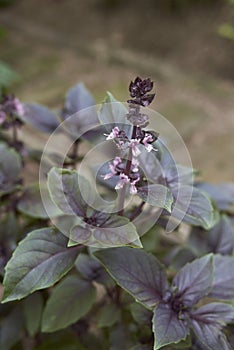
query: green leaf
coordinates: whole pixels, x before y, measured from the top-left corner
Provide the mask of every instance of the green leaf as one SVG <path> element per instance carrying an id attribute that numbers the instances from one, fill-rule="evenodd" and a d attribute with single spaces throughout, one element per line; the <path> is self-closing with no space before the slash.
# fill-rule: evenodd
<path id="1" fill-rule="evenodd" d="M 153 206 L 166 209 L 169 212 L 171 212 L 171 208 L 173 201 L 173 197 L 171 191 L 166 187 L 162 185 L 158 184 L 152 184 L 154 185 L 150 185 L 139 188 L 138 193 L 138 194 L 142 200 Z"/>
<path id="2" fill-rule="evenodd" d="M 156 309 L 153 318 L 153 330 L 155 338 L 154 349 L 155 350 L 159 349 L 164 346 L 173 343 L 177 343 L 182 340 L 186 339 L 188 332 L 188 325 L 183 321 L 178 318 L 178 314 L 172 310 L 170 306 L 166 304 L 161 303 L 156 306 Z"/>
<path id="3" fill-rule="evenodd" d="M 26 296 L 37 290 L 49 287 L 56 283 L 59 280 L 72 268 L 77 257 L 79 247 L 67 248 L 67 238 L 59 232 L 57 232 L 52 228 L 44 228 L 33 231 L 24 239 L 20 242 L 12 257 L 6 266 L 6 272 L 3 283 L 5 288 L 2 302 L 8 302 L 14 300 L 21 299 Z"/>
<path id="4" fill-rule="evenodd" d="M 147 307 L 151 308 L 161 301 L 163 295 L 169 287 L 168 286 L 166 275 L 161 265 L 153 255 L 147 253 L 142 250 L 135 249 L 127 247 L 122 247 L 120 248 L 111 248 L 95 252 L 94 254 L 103 264 L 119 285 L 127 291 L 137 300 Z"/>
<path id="5" fill-rule="evenodd" d="M 142 304 L 135 302 L 136 303 L 132 303 L 130 306 L 131 313 L 135 322 L 136 322 L 140 325 L 151 326 L 152 315 L 152 311 L 149 310 L 145 308 Z"/>
<path id="6" fill-rule="evenodd" d="M 70 325 L 74 323 L 84 316 L 91 308 L 95 301 L 96 297 L 96 291 L 94 287 L 90 281 L 84 280 L 75 275 L 73 276 L 69 276 L 67 277 L 55 287 L 46 305 L 43 316 L 42 323 L 42 332 L 53 332 L 65 328 Z"/>
<path id="7" fill-rule="evenodd" d="M 77 171 L 57 168 L 53 167 L 50 171 L 48 175 L 48 186 L 51 198 L 53 201 L 64 214 L 73 215 L 83 216 L 86 210 L 87 204 L 92 202 L 93 192 L 91 187 L 87 180 L 78 174 Z M 87 202 L 83 197 L 84 195 L 87 200 Z"/>
<path id="8" fill-rule="evenodd" d="M 34 336 L 39 332 L 41 323 L 41 320 L 43 308 L 44 303 L 42 295 L 38 292 L 39 293 L 34 293 L 26 298 L 23 303 L 23 307 L 26 326 L 28 333 L 30 336 Z M 33 304 L 33 309 L 32 307 Z"/>
<path id="9" fill-rule="evenodd" d="M 85 347 L 84 347 L 73 332 L 69 330 L 65 330 L 67 331 L 61 331 L 56 333 L 56 337 L 54 334 L 47 334 L 46 338 L 43 342 L 42 345 L 40 345 L 34 349 L 32 350 L 89 350 Z"/>
<path id="10" fill-rule="evenodd" d="M 43 187 L 39 188 L 38 184 L 33 184 L 28 188 L 24 191 L 23 195 L 19 199 L 17 207 L 20 212 L 31 217 L 45 219 L 49 217 L 56 217 L 62 213 L 58 208 L 52 201 L 49 194 L 48 189 Z M 46 205 L 46 208 L 42 202 L 44 201 Z M 41 196 L 43 196 L 43 201 L 42 200 Z"/>
<path id="11" fill-rule="evenodd" d="M 106 304 L 108 305 L 103 306 L 100 311 L 98 315 L 98 327 L 102 328 L 105 327 L 111 327 L 119 321 L 120 321 L 121 315 L 120 308 L 119 310 L 115 304 Z"/>

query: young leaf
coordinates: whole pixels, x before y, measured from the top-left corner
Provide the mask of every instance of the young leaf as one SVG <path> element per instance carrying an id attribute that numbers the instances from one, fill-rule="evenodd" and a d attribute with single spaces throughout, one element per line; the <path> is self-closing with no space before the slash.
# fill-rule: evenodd
<path id="1" fill-rule="evenodd" d="M 86 195 L 86 198 L 91 198 L 92 196 L 91 188 L 87 180 L 81 176 L 75 171 L 64 169 L 57 168 L 53 167 L 50 171 L 48 175 L 48 186 L 51 198 L 53 201 L 63 213 L 70 215 L 74 215 L 83 216 L 85 212 L 87 205 L 82 195 Z"/>
<path id="2" fill-rule="evenodd" d="M 47 188 L 40 188 L 35 183 L 25 190 L 19 200 L 17 205 L 17 209 L 24 214 L 36 218 L 40 218 L 45 219 L 49 217 L 55 217 L 62 214 L 61 210 L 53 203 L 48 192 Z M 43 196 L 43 200 L 46 201 L 46 209 L 44 206 L 41 196 Z M 47 212 L 48 208 L 50 210 Z"/>
<path id="3" fill-rule="evenodd" d="M 201 299 L 208 294 L 211 288 L 213 280 L 213 255 L 211 254 L 205 256 L 185 265 L 178 273 L 173 280 L 173 286 L 176 290 L 177 295 L 180 296 L 186 306 L 190 306 L 194 305 Z"/>
<path id="4" fill-rule="evenodd" d="M 96 291 L 91 282 L 83 280 L 77 276 L 73 275 L 67 277 L 55 287 L 47 303 L 43 314 L 42 325 L 42 332 L 53 332 L 65 328 L 79 320 L 82 317 L 90 310 L 95 301 L 96 297 Z"/>
<path id="5" fill-rule="evenodd" d="M 34 293 L 26 298 L 23 303 L 23 307 L 24 315 L 26 326 L 28 333 L 30 336 L 34 336 L 38 333 L 40 329 L 42 313 L 44 304 L 43 298 L 41 293 L 37 292 L 39 293 Z M 33 304 L 33 309 L 32 307 Z"/>
<path id="6" fill-rule="evenodd" d="M 196 310 L 191 312 L 190 313 L 191 318 L 195 319 L 196 320 L 203 320 L 204 323 L 219 324 L 224 326 L 226 323 L 230 323 L 234 321 L 234 307 L 228 304 L 223 303 L 219 302 L 215 302 L 204 305 Z"/>
<path id="7" fill-rule="evenodd" d="M 26 123 L 37 130 L 42 132 L 51 134 L 59 125 L 59 121 L 55 114 L 50 110 L 46 107 L 42 105 L 33 103 L 27 103 L 29 104 L 24 104 L 25 110 L 25 114 L 20 118 Z"/>
<path id="8" fill-rule="evenodd" d="M 161 300 L 164 293 L 169 288 L 166 275 L 161 265 L 154 256 L 148 254 L 141 250 L 125 247 L 119 248 L 111 248 L 95 252 L 95 256 L 101 261 L 109 272 L 119 285 L 127 291 L 137 300 L 147 307 L 151 308 L 157 304 Z"/>
<path id="9" fill-rule="evenodd" d="M 72 268 L 77 257 L 79 247 L 67 248 L 67 238 L 59 232 L 57 232 L 52 228 L 45 228 L 36 230 L 27 235 L 27 237 L 21 241 L 14 252 L 12 257 L 6 266 L 6 272 L 3 283 L 5 288 L 2 302 L 8 302 L 14 300 L 21 299 L 26 296 L 37 290 L 49 287 L 56 283 L 59 280 Z"/>
<path id="10" fill-rule="evenodd" d="M 177 188 L 172 191 L 178 194 L 177 201 L 172 211 L 172 215 L 180 220 L 182 220 L 187 223 L 197 226 L 201 226 L 207 230 L 213 227 L 217 222 L 218 218 L 218 214 L 211 202 L 207 194 L 197 189 L 187 185 L 179 187 L 179 193 Z M 186 203 L 189 203 L 187 208 Z"/>
<path id="11" fill-rule="evenodd" d="M 231 350 L 230 346 L 225 335 L 222 331 L 219 324 L 217 323 L 207 322 L 206 318 L 199 317 L 195 317 L 197 318 L 191 318 L 190 323 L 192 329 L 196 337 L 204 350 L 215 350 L 219 349 L 226 350 Z"/>
<path id="12" fill-rule="evenodd" d="M 234 257 L 228 256 L 215 255 L 214 258 L 214 279 L 213 283 L 212 288 L 209 294 L 210 297 L 219 299 L 224 300 L 234 300 Z"/>
<path id="13" fill-rule="evenodd" d="M 153 318 L 153 329 L 155 340 L 154 346 L 154 350 L 159 349 L 164 346 L 173 343 L 177 343 L 186 338 L 189 330 L 187 323 L 186 323 L 178 318 L 178 314 L 174 312 L 168 304 L 159 303 L 156 307 Z"/>
<path id="14" fill-rule="evenodd" d="M 171 191 L 166 187 L 162 185 L 158 184 L 153 184 L 151 185 L 145 186 L 138 189 L 138 194 L 142 200 L 153 206 L 155 206 L 166 209 L 169 212 L 171 212 L 171 208 L 173 201 L 173 197 Z"/>

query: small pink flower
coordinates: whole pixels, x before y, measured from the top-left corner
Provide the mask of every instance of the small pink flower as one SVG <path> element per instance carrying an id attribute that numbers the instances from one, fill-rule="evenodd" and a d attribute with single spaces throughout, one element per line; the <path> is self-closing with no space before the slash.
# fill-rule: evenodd
<path id="1" fill-rule="evenodd" d="M 119 176 L 120 180 L 115 187 L 116 190 L 123 188 L 125 185 L 126 184 L 130 182 L 130 180 L 128 176 L 123 173 L 122 172 Z"/>
<path id="2" fill-rule="evenodd" d="M 111 172 L 106 174 L 104 177 L 104 180 L 110 179 L 112 177 L 117 174 L 117 169 L 116 169 L 119 164 L 123 162 L 122 161 L 120 157 L 115 157 L 114 161 L 112 161 L 114 162 L 109 164 L 109 168 Z"/>
<path id="3" fill-rule="evenodd" d="M 114 127 L 109 135 L 104 135 L 107 136 L 106 140 L 112 140 L 118 137 L 120 132 L 119 128 L 118 127 Z"/>
<path id="4" fill-rule="evenodd" d="M 150 143 L 154 141 L 154 140 L 151 134 L 146 134 L 146 135 L 142 141 L 142 143 L 145 147 L 148 152 L 152 151 L 153 147 Z"/>
<path id="5" fill-rule="evenodd" d="M 137 194 L 137 189 L 135 185 L 138 181 L 139 183 L 140 177 L 139 175 L 137 178 L 137 179 L 134 180 L 130 182 L 130 194 L 134 195 Z"/>
<path id="6" fill-rule="evenodd" d="M 133 156 L 135 157 L 139 156 L 139 155 L 141 152 L 138 147 L 138 146 L 140 142 L 140 140 L 136 139 L 131 139 L 130 142 L 129 147 L 133 148 L 132 149 Z"/>
<path id="7" fill-rule="evenodd" d="M 133 158 L 132 161 L 132 170 L 131 168 L 132 172 L 134 172 L 135 173 L 139 171 L 138 165 L 139 167 L 139 161 L 137 159 Z"/>

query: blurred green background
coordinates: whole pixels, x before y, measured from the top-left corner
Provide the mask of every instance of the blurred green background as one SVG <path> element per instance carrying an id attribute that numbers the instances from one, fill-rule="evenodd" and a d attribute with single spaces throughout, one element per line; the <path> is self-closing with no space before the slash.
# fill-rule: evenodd
<path id="1" fill-rule="evenodd" d="M 120 100 L 125 101 L 128 96 L 128 82 L 137 75 L 144 77 L 151 77 L 156 83 L 157 98 L 152 107 L 162 114 L 174 124 L 184 139 L 192 158 L 194 167 L 202 170 L 204 178 L 215 182 L 234 181 L 234 0 L 69 0 L 0 0 L 0 84 L 4 81 L 12 86 L 12 90 L 24 101 L 35 101 L 56 108 L 61 106 L 61 100 L 69 87 L 82 80 L 94 95 L 98 104 L 102 101 L 106 90 L 110 90 Z"/>

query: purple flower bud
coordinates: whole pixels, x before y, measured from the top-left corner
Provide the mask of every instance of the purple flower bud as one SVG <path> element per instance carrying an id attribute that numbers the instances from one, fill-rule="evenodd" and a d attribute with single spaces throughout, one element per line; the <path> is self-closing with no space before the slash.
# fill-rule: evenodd
<path id="1" fill-rule="evenodd" d="M 147 79 L 142 79 L 139 77 L 137 77 L 134 81 L 134 82 L 131 81 L 129 88 L 130 95 L 132 98 L 144 96 L 147 93 L 153 89 L 153 83 L 149 78 Z"/>

